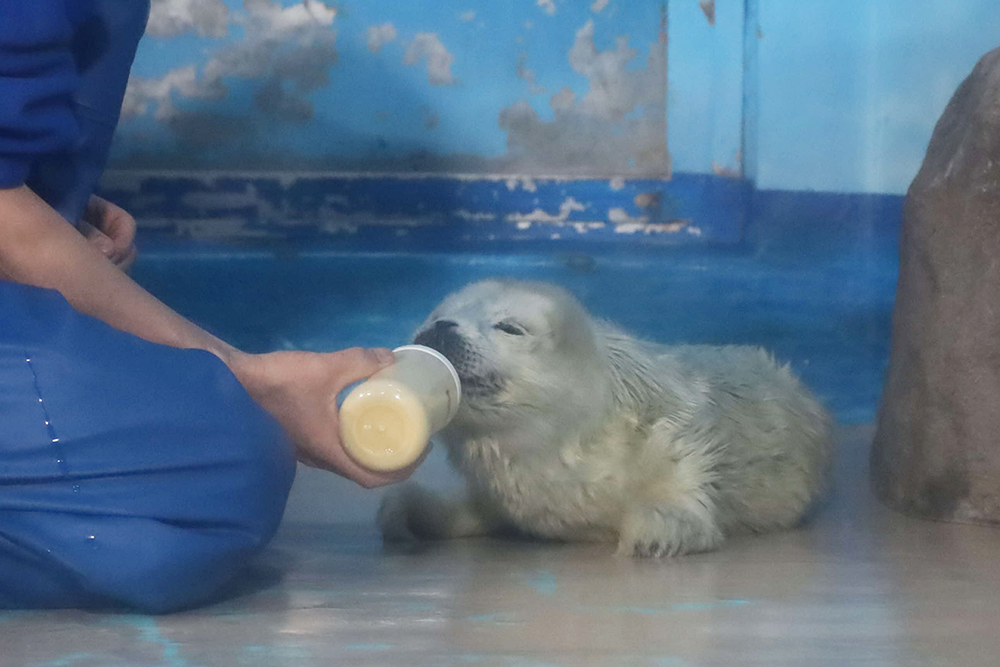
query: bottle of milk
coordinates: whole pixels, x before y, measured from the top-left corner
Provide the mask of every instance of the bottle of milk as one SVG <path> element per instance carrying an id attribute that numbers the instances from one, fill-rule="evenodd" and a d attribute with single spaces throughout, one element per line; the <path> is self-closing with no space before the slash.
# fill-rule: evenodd
<path id="1" fill-rule="evenodd" d="M 455 417 L 461 398 L 461 387 L 459 377 L 453 365 L 440 352 L 424 346 L 409 345 L 394 349 L 396 363 L 379 371 L 350 392 L 340 408 L 340 425 L 341 439 L 346 451 L 359 465 L 376 472 L 387 472 L 406 468 L 418 460 L 428 445 L 431 435 L 445 427 Z"/>

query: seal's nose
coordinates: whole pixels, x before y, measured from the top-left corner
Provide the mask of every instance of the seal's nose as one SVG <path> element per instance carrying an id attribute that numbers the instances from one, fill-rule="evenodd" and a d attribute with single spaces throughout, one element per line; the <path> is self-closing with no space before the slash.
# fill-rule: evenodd
<path id="1" fill-rule="evenodd" d="M 414 340 L 415 344 L 427 346 L 446 354 L 460 336 L 456 331 L 458 327 L 458 323 L 450 320 L 437 320 L 431 327 L 419 333 Z"/>

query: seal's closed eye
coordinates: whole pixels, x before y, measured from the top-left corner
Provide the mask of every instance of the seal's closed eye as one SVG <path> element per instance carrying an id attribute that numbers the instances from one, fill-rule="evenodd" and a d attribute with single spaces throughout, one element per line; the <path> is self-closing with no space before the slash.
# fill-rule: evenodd
<path id="1" fill-rule="evenodd" d="M 526 334 L 526 331 L 521 327 L 508 321 L 496 323 L 493 328 L 501 331 L 507 334 L 517 336 L 522 336 Z"/>

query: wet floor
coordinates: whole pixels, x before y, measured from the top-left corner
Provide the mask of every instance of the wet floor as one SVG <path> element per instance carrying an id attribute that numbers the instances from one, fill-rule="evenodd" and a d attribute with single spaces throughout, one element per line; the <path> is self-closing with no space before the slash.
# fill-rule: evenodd
<path id="1" fill-rule="evenodd" d="M 899 515 L 880 506 L 868 491 L 866 464 L 871 427 L 840 428 L 838 482 L 829 504 L 807 526 L 792 532 L 733 541 L 713 553 L 655 562 L 615 558 L 607 546 L 468 540 L 407 552 L 384 551 L 371 524 L 284 527 L 276 541 L 228 598 L 198 610 L 161 617 L 98 614 L 74 611 L 0 613 L 0 663 L 5 667 L 87 667 L 380 666 L 559 667 L 618 666 L 666 667 L 754 665 L 773 667 L 864 665 L 979 667 L 993 663 L 1000 652 L 1000 530 L 921 521 Z"/>

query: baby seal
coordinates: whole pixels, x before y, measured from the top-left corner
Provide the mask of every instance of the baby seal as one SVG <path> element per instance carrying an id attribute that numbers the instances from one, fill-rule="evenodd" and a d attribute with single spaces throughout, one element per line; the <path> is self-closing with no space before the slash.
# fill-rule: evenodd
<path id="1" fill-rule="evenodd" d="M 377 518 L 385 541 L 426 540 L 484 535 L 509 530 L 542 538 L 617 542 L 619 553 L 644 557 L 670 556 L 715 549 L 728 534 L 784 529 L 798 524 L 826 488 L 831 457 L 830 421 L 824 410 L 791 372 L 758 347 L 663 346 L 634 338 L 612 324 L 592 318 L 569 293 L 552 285 L 502 280 L 477 282 L 448 297 L 419 329 L 414 342 L 437 349 L 452 361 L 462 379 L 463 399 L 459 414 L 440 435 L 451 462 L 467 478 L 468 498 L 446 499 L 413 484 L 394 489 L 385 496 Z"/>

